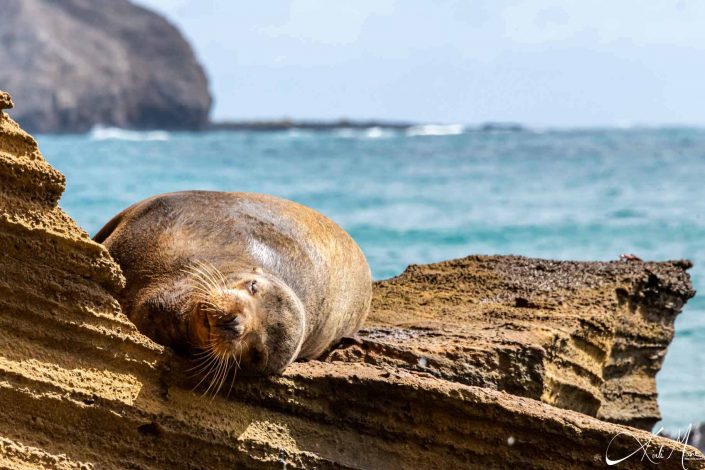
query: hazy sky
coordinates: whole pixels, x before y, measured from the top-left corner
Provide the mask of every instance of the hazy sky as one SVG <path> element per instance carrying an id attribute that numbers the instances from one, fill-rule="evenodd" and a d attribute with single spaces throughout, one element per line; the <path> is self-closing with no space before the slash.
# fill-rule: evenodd
<path id="1" fill-rule="evenodd" d="M 471 124 L 486 121 L 516 121 L 536 125 L 570 126 L 656 124 L 705 124 L 705 1 L 695 0 L 271 0 L 259 2 L 224 0 L 141 0 L 137 2 L 164 13 L 187 34 L 208 72 L 215 101 L 213 118 L 375 118 Z"/>

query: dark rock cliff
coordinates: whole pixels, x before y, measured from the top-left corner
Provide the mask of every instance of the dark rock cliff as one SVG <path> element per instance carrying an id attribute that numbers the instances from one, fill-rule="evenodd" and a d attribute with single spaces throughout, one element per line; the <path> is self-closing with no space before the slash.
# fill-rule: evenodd
<path id="1" fill-rule="evenodd" d="M 197 61 L 191 48 L 177 29 L 161 17 L 126 0 L 2 0 L 0 8 L 0 86 L 11 93 L 20 105 L 10 114 L 30 132 L 85 132 L 95 125 L 143 129 L 196 129 L 206 125 L 211 102 L 206 75 Z"/>

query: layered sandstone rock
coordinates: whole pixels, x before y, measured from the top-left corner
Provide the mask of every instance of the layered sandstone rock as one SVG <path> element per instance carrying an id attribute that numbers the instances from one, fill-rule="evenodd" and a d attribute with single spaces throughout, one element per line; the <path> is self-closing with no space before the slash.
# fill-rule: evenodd
<path id="1" fill-rule="evenodd" d="M 549 261 L 516 257 L 482 257 L 476 256 L 424 266 L 410 266 L 400 277 L 376 283 L 371 315 L 361 335 L 362 343 L 345 345 L 331 354 L 327 360 L 359 361 L 377 365 L 387 365 L 428 374 L 446 380 L 496 389 L 536 399 L 563 408 L 576 410 L 609 421 L 650 429 L 659 419 L 655 378 L 674 333 L 673 322 L 687 300 L 694 295 L 686 270 L 691 265 L 686 261 L 659 263 L 620 262 L 599 263 Z"/>
<path id="2" fill-rule="evenodd" d="M 131 128 L 194 129 L 206 126 L 211 102 L 206 76 L 189 45 L 177 29 L 160 16 L 126 0 L 1 0 L 0 5 L 0 85 L 11 93 L 23 105 L 12 113 L 13 117 L 32 132 L 84 132 L 97 125 Z"/>
<path id="3" fill-rule="evenodd" d="M 470 258 L 437 265 L 410 268 L 402 277 L 377 284 L 375 307 L 361 346 L 354 343 L 335 351 L 325 360 L 293 364 L 282 377 L 237 380 L 229 393 L 210 399 L 193 392 L 185 360 L 173 356 L 135 331 L 110 294 L 122 286 L 122 275 L 103 247 L 94 243 L 56 205 L 65 184 L 62 175 L 45 163 L 34 140 L 0 112 L 0 409 L 0 466 L 7 468 L 578 468 L 604 467 L 606 451 L 615 460 L 629 455 L 649 440 L 648 453 L 675 453 L 670 459 L 658 460 L 660 468 L 681 468 L 681 446 L 673 441 L 549 404 L 553 403 L 599 415 L 613 397 L 625 398 L 611 392 L 647 386 L 660 361 L 635 354 L 636 340 L 653 343 L 655 356 L 672 332 L 667 314 L 675 314 L 691 292 L 683 267 L 676 264 L 630 265 L 549 263 L 519 258 Z M 624 461 L 620 468 L 643 468 L 642 453 Z M 702 460 L 691 460 L 686 468 L 705 468 Z M 0 108 L 11 106 L 9 97 L 0 93 Z M 644 321 L 640 331 L 629 322 Z"/>

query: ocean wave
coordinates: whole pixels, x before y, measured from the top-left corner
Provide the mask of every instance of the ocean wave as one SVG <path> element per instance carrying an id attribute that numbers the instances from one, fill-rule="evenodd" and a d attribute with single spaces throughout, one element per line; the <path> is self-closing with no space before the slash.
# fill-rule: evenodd
<path id="1" fill-rule="evenodd" d="M 355 138 L 359 137 L 360 133 L 361 132 L 354 130 L 356 129 L 348 128 L 340 128 L 334 130 L 333 133 L 334 136 L 340 138 Z"/>
<path id="2" fill-rule="evenodd" d="M 168 141 L 171 135 L 165 131 L 138 131 L 122 129 L 120 128 L 96 126 L 89 132 L 89 138 L 96 141 L 113 140 L 138 141 Z"/>
<path id="3" fill-rule="evenodd" d="M 393 136 L 394 132 L 388 129 L 377 126 L 374 127 L 371 127 L 365 130 L 364 137 L 369 139 L 388 138 Z"/>
<path id="4" fill-rule="evenodd" d="M 449 124 L 445 125 L 429 124 L 424 125 L 414 126 L 405 131 L 407 136 L 437 136 L 458 135 L 464 133 L 465 129 L 465 126 L 461 124 Z"/>
<path id="5" fill-rule="evenodd" d="M 307 129 L 291 128 L 281 133 L 281 136 L 286 139 L 308 139 L 312 138 L 316 136 L 315 132 Z"/>
<path id="6" fill-rule="evenodd" d="M 388 129 L 378 126 L 375 126 L 364 129 L 343 128 L 337 129 L 333 132 L 335 137 L 349 139 L 375 139 L 395 137 L 396 133 L 394 130 Z"/>

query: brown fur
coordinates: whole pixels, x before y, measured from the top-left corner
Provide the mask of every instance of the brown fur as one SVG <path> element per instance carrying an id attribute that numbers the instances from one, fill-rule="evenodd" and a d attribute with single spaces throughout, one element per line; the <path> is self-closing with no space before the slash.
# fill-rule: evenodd
<path id="1" fill-rule="evenodd" d="M 355 333 L 366 317 L 371 299 L 371 274 L 364 255 L 348 234 L 332 221 L 311 209 L 293 202 L 261 194 L 190 191 L 154 196 L 128 208 L 111 220 L 93 239 L 105 245 L 122 268 L 128 283 L 119 298 L 124 311 L 142 332 L 158 342 L 183 352 L 194 354 L 207 350 L 209 359 L 215 357 L 229 364 L 211 373 L 224 376 L 232 365 L 259 373 L 277 373 L 297 358 L 314 359 L 341 338 Z M 218 329 L 223 322 L 230 325 L 228 330 Z"/>

